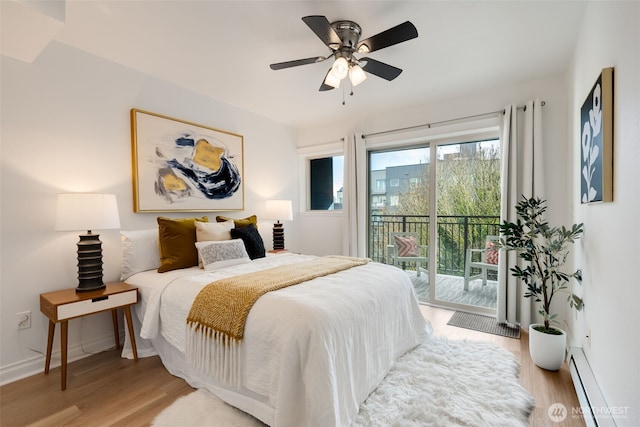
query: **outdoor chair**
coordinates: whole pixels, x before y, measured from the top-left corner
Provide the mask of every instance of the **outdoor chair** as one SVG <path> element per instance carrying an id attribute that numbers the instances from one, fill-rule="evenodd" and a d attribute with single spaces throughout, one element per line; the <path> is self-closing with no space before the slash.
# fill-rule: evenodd
<path id="1" fill-rule="evenodd" d="M 482 279 L 483 286 L 486 286 L 487 282 L 487 270 L 498 271 L 498 248 L 496 244 L 499 236 L 489 235 L 486 238 L 485 248 L 481 249 L 467 249 L 466 254 L 464 281 L 464 290 L 468 290 L 470 280 Z M 480 271 L 472 275 L 473 271 Z"/>
<path id="2" fill-rule="evenodd" d="M 418 233 L 414 232 L 396 232 L 390 234 L 390 243 L 387 247 L 387 263 L 391 264 L 397 267 L 402 263 L 415 263 L 416 266 L 417 276 L 420 276 L 422 268 L 426 273 L 428 270 L 428 245 L 418 245 Z"/>

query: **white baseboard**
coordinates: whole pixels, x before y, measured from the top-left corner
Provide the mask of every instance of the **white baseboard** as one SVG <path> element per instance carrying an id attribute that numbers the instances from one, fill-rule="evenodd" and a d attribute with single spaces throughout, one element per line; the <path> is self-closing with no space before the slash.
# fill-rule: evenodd
<path id="1" fill-rule="evenodd" d="M 616 427 L 614 408 L 610 408 L 606 403 L 582 348 L 574 347 L 570 349 L 569 360 L 569 368 L 581 408 L 568 408 L 570 414 L 573 412 L 582 415 L 587 427 Z"/>
<path id="2" fill-rule="evenodd" d="M 12 364 L 0 367 L 0 385 L 4 385 L 34 375 L 44 373 L 45 355 L 37 355 Z M 68 347 L 67 358 L 68 363 L 81 359 L 106 350 L 114 348 L 114 339 L 113 332 L 102 337 L 89 340 Z M 59 347 L 56 351 L 55 347 L 51 358 L 50 369 L 61 366 L 61 353 Z M 124 342 L 124 332 L 120 332 L 120 343 Z"/>

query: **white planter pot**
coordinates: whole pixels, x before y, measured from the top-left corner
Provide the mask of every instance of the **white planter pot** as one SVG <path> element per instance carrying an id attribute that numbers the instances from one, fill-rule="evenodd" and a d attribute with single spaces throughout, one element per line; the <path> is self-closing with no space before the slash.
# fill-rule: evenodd
<path id="1" fill-rule="evenodd" d="M 555 371 L 559 370 L 564 362 L 566 353 L 566 332 L 558 328 L 554 328 L 561 331 L 562 335 L 545 334 L 534 329 L 535 326 L 544 326 L 540 324 L 531 324 L 529 327 L 529 345 L 530 355 L 534 364 L 546 370 Z"/>

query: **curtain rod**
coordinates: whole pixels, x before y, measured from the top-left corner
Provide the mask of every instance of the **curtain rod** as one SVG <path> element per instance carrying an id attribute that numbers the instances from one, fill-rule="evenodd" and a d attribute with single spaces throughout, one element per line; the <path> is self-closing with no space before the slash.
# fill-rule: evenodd
<path id="1" fill-rule="evenodd" d="M 489 116 L 494 115 L 500 113 L 504 114 L 506 110 L 503 109 L 495 111 L 472 115 L 451 119 L 430 123 L 394 129 L 366 134 L 364 134 L 361 136 L 363 140 L 367 137 L 375 136 L 417 129 L 426 127 L 427 128 L 453 122 Z M 516 108 L 520 110 L 526 111 L 526 105 L 519 106 Z M 546 102 L 542 100 L 541 105 L 545 106 Z"/>

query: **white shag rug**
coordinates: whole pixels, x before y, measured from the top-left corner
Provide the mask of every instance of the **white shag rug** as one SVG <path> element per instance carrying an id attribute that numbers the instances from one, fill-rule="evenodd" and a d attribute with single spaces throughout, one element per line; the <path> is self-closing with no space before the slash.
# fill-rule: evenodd
<path id="1" fill-rule="evenodd" d="M 519 368 L 515 355 L 492 343 L 469 341 L 452 341 L 432 336 L 428 341 L 402 356 L 376 389 L 368 397 L 362 405 L 353 426 L 361 427 L 380 426 L 529 426 L 528 418 L 534 406 L 534 399 L 520 384 L 518 378 Z M 180 398 L 157 416 L 152 425 L 158 427 L 182 425 L 192 427 L 207 426 L 241 427 L 265 426 L 261 422 L 241 411 L 226 404 L 205 390 L 199 390 Z"/>

